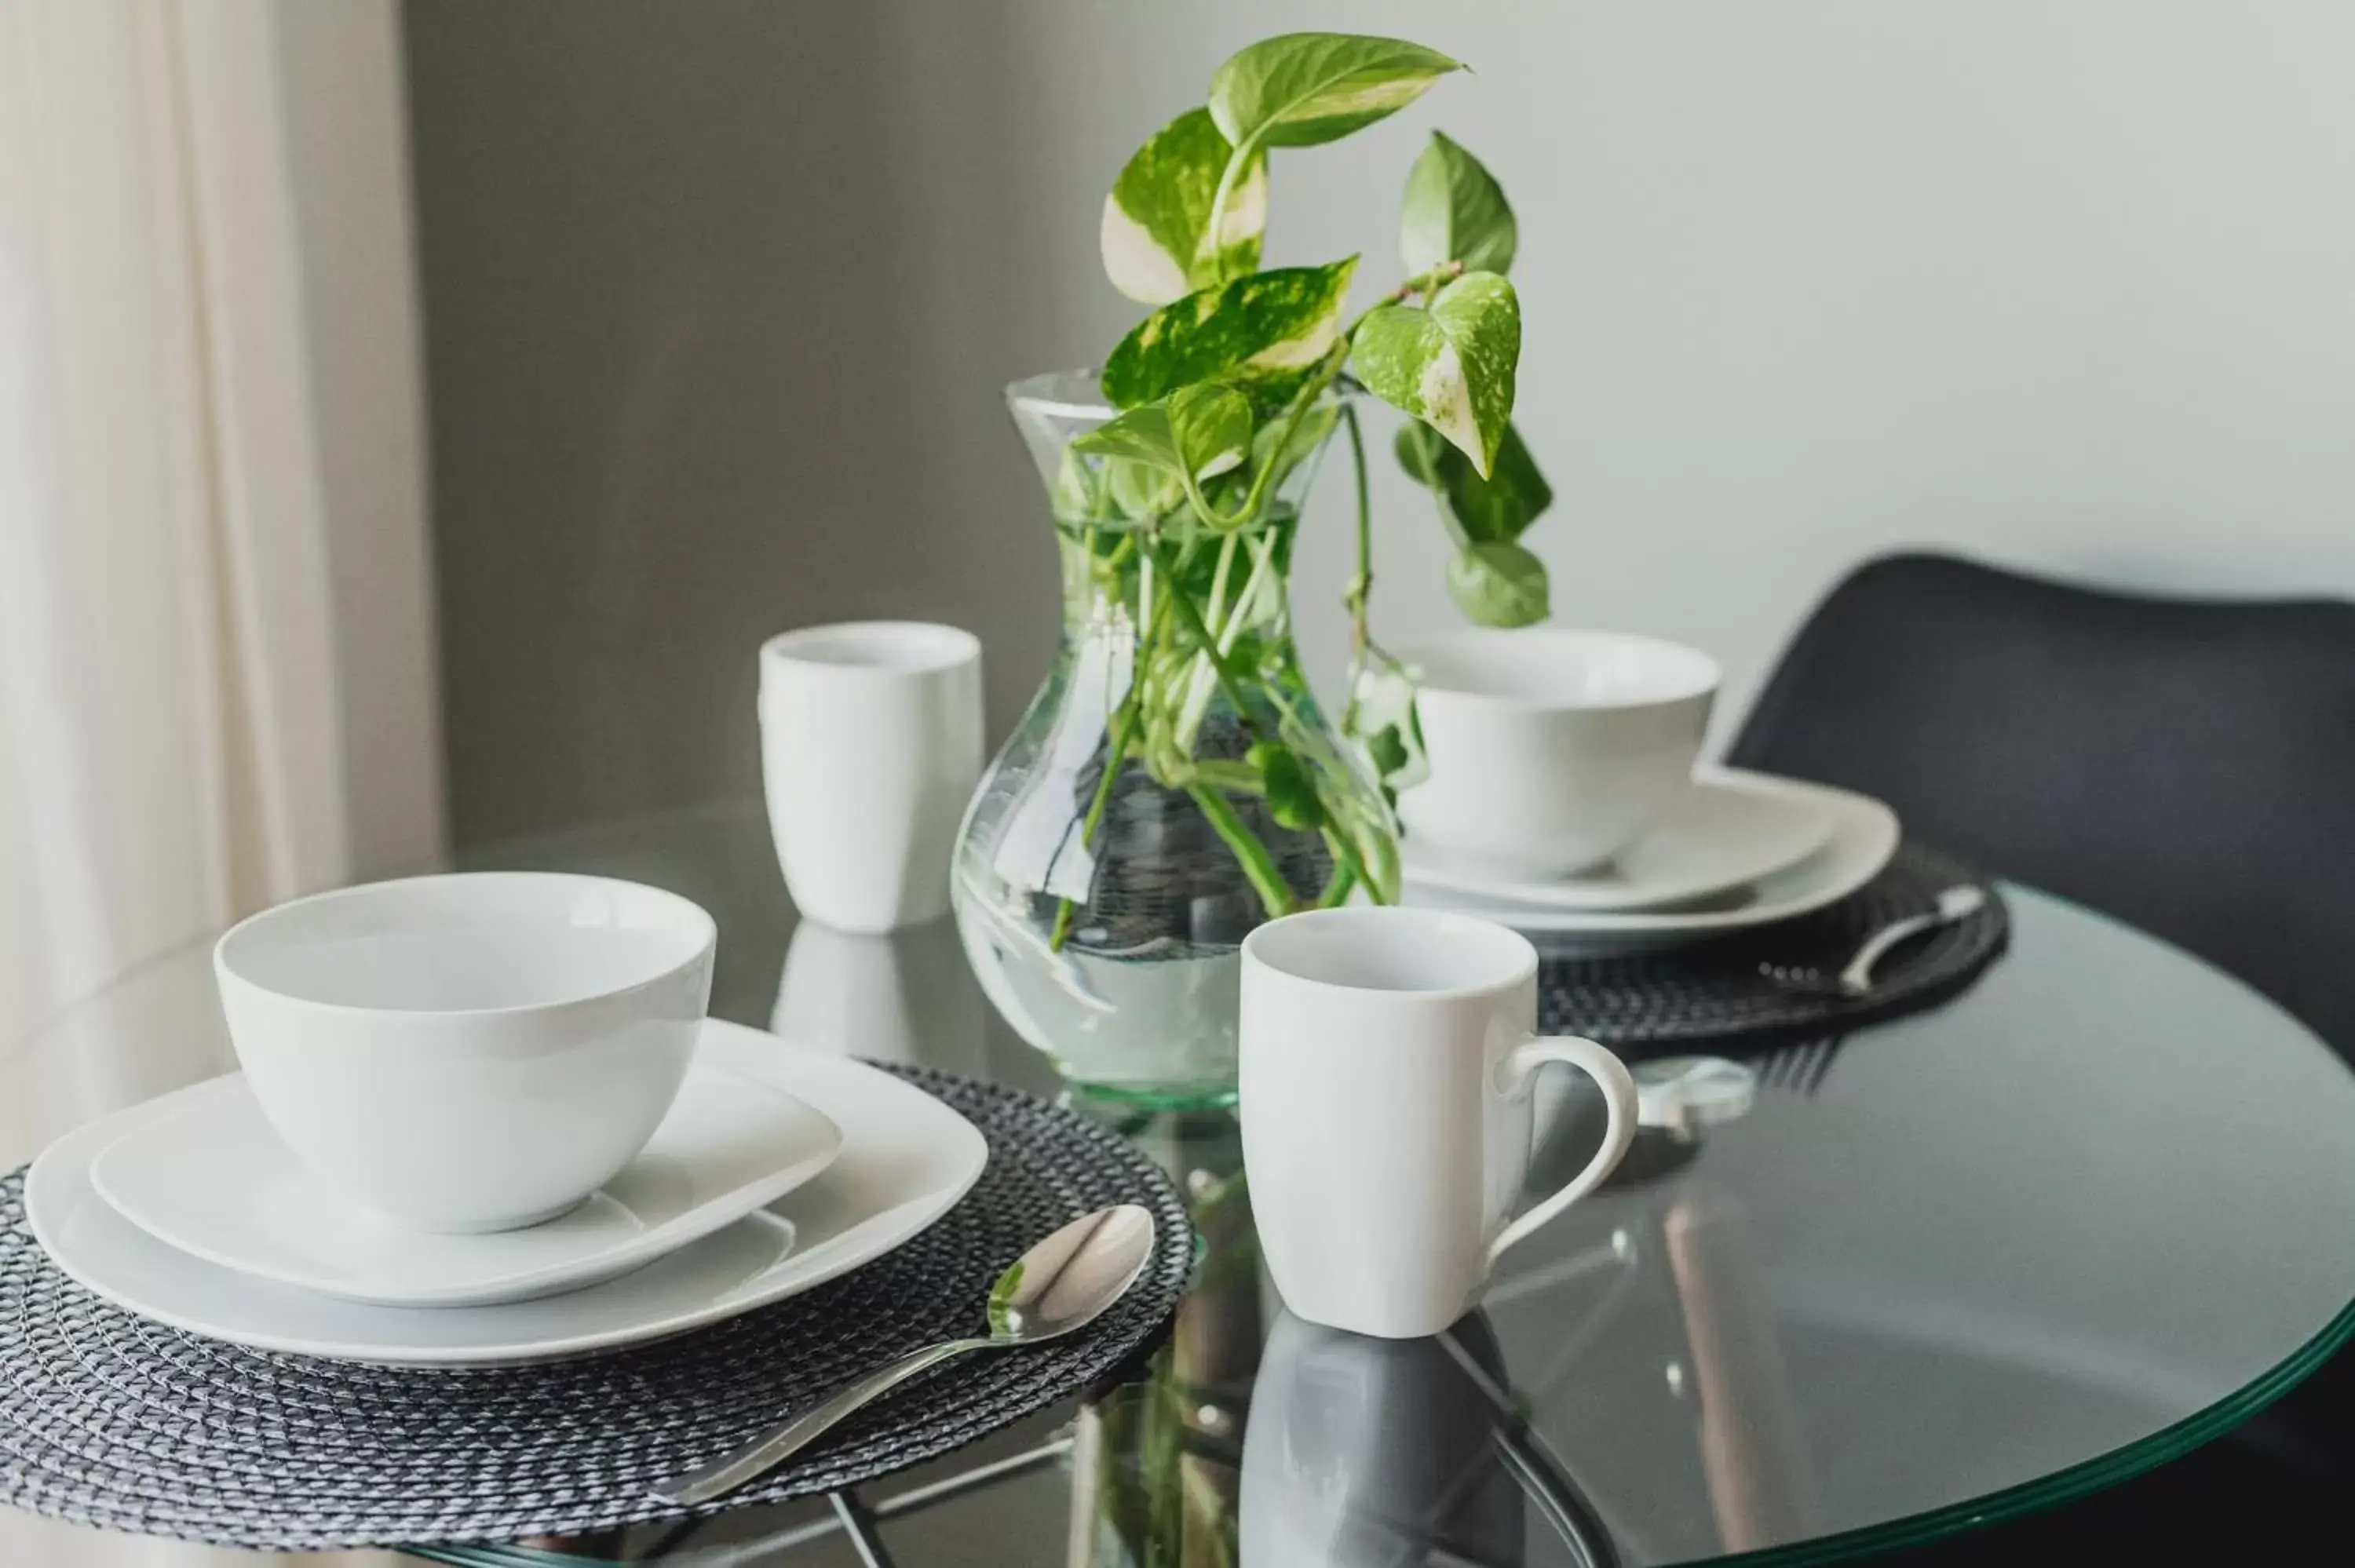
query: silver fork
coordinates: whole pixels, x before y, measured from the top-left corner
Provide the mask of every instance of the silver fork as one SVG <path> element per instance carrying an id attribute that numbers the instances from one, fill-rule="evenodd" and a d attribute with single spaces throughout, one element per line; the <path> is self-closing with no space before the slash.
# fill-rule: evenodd
<path id="1" fill-rule="evenodd" d="M 1870 995 L 1875 969 L 1892 948 L 1917 937 L 1968 917 L 1985 906 L 1987 891 L 1975 884 L 1952 885 L 1935 895 L 1934 909 L 1888 922 L 1869 935 L 1837 975 L 1829 978 L 1815 968 L 1759 963 L 1759 972 L 1776 984 L 1814 994 L 1853 999 Z"/>
<path id="2" fill-rule="evenodd" d="M 1789 1093 L 1813 1096 L 1820 1087 L 1847 1037 L 1837 1033 L 1775 1049 L 1757 1064 L 1757 1081 L 1759 1086 Z"/>

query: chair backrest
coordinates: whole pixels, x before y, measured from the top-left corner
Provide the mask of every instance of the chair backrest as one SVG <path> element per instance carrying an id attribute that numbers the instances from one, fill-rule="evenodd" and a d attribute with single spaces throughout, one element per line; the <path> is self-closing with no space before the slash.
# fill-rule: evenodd
<path id="1" fill-rule="evenodd" d="M 2117 916 L 2198 954 L 2262 990 L 2355 1059 L 2355 604 L 2328 600 L 2237 602 L 2152 599 L 2038 580 L 1952 557 L 1904 554 L 1867 562 L 1830 592 L 1787 650 L 1728 758 L 1734 764 L 1853 787 L 1890 801 L 1912 833 L 2007 875 Z"/>

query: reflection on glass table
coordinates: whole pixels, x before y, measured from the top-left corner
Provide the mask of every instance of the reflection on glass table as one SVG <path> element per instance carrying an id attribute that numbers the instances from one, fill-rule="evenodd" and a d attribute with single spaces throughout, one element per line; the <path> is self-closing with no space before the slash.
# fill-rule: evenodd
<path id="1" fill-rule="evenodd" d="M 1947 1006 L 1761 1064 L 1755 1098 L 1740 1116 L 1646 1135 L 1618 1178 L 1516 1254 L 1476 1315 L 1433 1340 L 1394 1344 L 1337 1336 L 1287 1315 L 1259 1269 L 1235 1125 L 1225 1116 L 1107 1117 L 1179 1178 L 1204 1237 L 1195 1287 L 1166 1342 L 1136 1381 L 851 1496 L 563 1542 L 415 1548 L 452 1563 L 647 1561 L 707 1568 L 823 1568 L 889 1561 L 906 1568 L 1318 1567 L 1323 1564 L 1663 1564 L 1774 1552 L 1777 1562 L 1834 1561 L 2082 1495 L 2178 1455 L 2261 1407 L 2355 1329 L 2355 1235 L 2316 1218 L 2355 1212 L 2355 1078 L 2298 1024 L 2233 981 L 2131 930 L 2030 891 L 2013 888 L 2011 952 Z M 715 1012 L 857 1050 L 1057 1091 L 1042 1063 L 986 1009 L 944 927 L 859 940 L 794 927 L 756 808 L 679 815 L 472 857 L 472 863 L 556 866 L 637 877 L 696 897 L 721 922 Z M 161 960 L 0 1055 L 0 1158 L 14 1165 L 76 1121 L 229 1066 L 201 946 Z M 1541 1088 L 1539 1189 L 1593 1147 L 1599 1107 L 1570 1079 Z"/>
<path id="2" fill-rule="evenodd" d="M 810 920 L 797 924 L 789 941 L 768 1028 L 785 1038 L 824 1043 L 861 1057 L 898 1065 L 920 1065 L 986 1077 L 987 1004 L 968 971 L 954 922 L 945 918 L 886 935 L 849 935 Z"/>

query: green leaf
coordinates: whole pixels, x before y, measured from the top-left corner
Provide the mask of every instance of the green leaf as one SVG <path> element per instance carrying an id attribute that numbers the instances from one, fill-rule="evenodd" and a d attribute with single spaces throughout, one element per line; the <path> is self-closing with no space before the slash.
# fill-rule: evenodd
<path id="1" fill-rule="evenodd" d="M 1387 790 L 1412 786 L 1426 778 L 1425 752 L 1416 706 L 1417 687 L 1408 669 L 1378 648 L 1369 646 L 1353 663 L 1349 677 L 1349 697 L 1344 718 L 1348 735 L 1358 747 L 1366 763 Z"/>
<path id="2" fill-rule="evenodd" d="M 1459 609 L 1476 624 L 1496 628 L 1519 628 L 1544 620 L 1550 612 L 1547 576 L 1542 562 L 1520 545 L 1508 542 L 1473 544 L 1451 559 L 1447 575 L 1448 591 Z"/>
<path id="3" fill-rule="evenodd" d="M 1252 448 L 1255 432 L 1253 411 L 1248 398 L 1226 384 L 1212 382 L 1187 386 L 1173 393 L 1167 400 L 1169 424 L 1183 467 L 1198 480 L 1207 479 L 1240 467 Z"/>
<path id="4" fill-rule="evenodd" d="M 1208 229 L 1216 190 L 1234 151 L 1204 108 L 1195 108 L 1170 122 L 1131 157 L 1104 201 L 1099 243 L 1107 275 L 1119 292 L 1146 304 L 1165 304 L 1199 288 L 1257 270 L 1267 207 L 1266 158 L 1255 151 L 1231 189 L 1215 243 Z"/>
<path id="5" fill-rule="evenodd" d="M 1341 406 L 1337 399 L 1324 398 L 1306 408 L 1280 455 L 1275 457 L 1276 471 L 1268 481 L 1271 490 L 1280 485 L 1294 470 L 1317 454 L 1337 426 Z M 1252 455 L 1253 471 L 1269 461 L 1285 423 L 1282 418 L 1272 418 L 1263 422 L 1253 437 Z"/>
<path id="6" fill-rule="evenodd" d="M 1407 272 L 1417 275 L 1451 261 L 1461 261 L 1465 271 L 1508 272 L 1517 247 L 1517 221 L 1499 185 L 1468 151 L 1437 132 L 1411 169 L 1401 208 L 1401 254 Z"/>
<path id="7" fill-rule="evenodd" d="M 1552 493 L 1514 427 L 1508 426 L 1498 446 L 1491 474 L 1483 479 L 1466 458 L 1425 424 L 1410 423 L 1401 427 L 1393 445 L 1400 464 L 1414 479 L 1440 492 L 1469 543 L 1511 542 L 1552 504 Z"/>
<path id="8" fill-rule="evenodd" d="M 1121 517 L 1135 521 L 1167 513 L 1183 498 L 1183 485 L 1174 472 L 1159 465 L 1118 458 L 1107 458 L 1104 462 L 1106 492 Z"/>
<path id="9" fill-rule="evenodd" d="M 1357 329 L 1353 344 L 1356 372 L 1370 391 L 1425 422 L 1467 456 L 1482 477 L 1488 475 L 1511 414 L 1520 340 L 1519 310 L 1511 284 L 1493 272 L 1466 273 L 1439 291 L 1428 309 L 1391 304 L 1370 311 Z"/>
<path id="10" fill-rule="evenodd" d="M 1221 64 L 1212 77 L 1208 96 L 1209 111 L 1220 130 L 1233 146 L 1305 146 L 1336 141 L 1410 104 L 1443 75 L 1462 69 L 1459 62 L 1423 47 L 1401 40 L 1346 34 L 1299 33 L 1273 37 L 1248 47 Z"/>
<path id="11" fill-rule="evenodd" d="M 1060 519 L 1072 520 L 1085 519 L 1092 514 L 1097 493 L 1097 477 L 1077 453 L 1066 447 L 1061 454 L 1056 477 L 1050 487 L 1050 503 L 1053 515 Z"/>
<path id="12" fill-rule="evenodd" d="M 1290 750 L 1277 742 L 1262 740 L 1249 749 L 1246 759 L 1262 773 L 1271 814 L 1280 826 L 1298 830 L 1314 830 L 1325 821 L 1325 812 L 1305 768 Z"/>
<path id="13" fill-rule="evenodd" d="M 1190 294 L 1150 314 L 1127 334 L 1106 359 L 1101 388 L 1115 407 L 1125 408 L 1154 401 L 1184 386 L 1220 377 L 1241 387 L 1263 408 L 1279 406 L 1337 343 L 1356 257 L 1327 266 L 1263 271 Z"/>
<path id="14" fill-rule="evenodd" d="M 1442 465 L 1442 457 L 1455 450 L 1433 429 L 1417 420 L 1401 425 L 1393 440 L 1394 456 L 1409 476 L 1429 488 L 1444 489 L 1447 482 L 1446 471 Z M 1460 462 L 1462 454 L 1455 454 Z"/>
<path id="15" fill-rule="evenodd" d="M 1249 450 L 1253 436 L 1253 414 L 1247 398 L 1231 387 L 1216 381 L 1184 387 L 1167 397 L 1126 411 L 1071 441 L 1072 451 L 1122 460 L 1201 481 L 1240 467 Z"/>

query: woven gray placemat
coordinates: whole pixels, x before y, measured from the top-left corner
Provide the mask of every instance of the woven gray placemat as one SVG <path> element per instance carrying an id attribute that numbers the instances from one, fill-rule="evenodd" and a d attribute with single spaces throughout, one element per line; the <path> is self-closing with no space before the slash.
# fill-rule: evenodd
<path id="1" fill-rule="evenodd" d="M 1146 1204 L 1159 1227 L 1152 1265 L 1128 1298 L 1086 1331 L 1048 1346 L 965 1358 L 931 1373 L 851 1419 L 794 1462 L 702 1511 L 784 1499 L 850 1486 L 941 1455 L 1075 1393 L 1124 1367 L 1169 1319 L 1189 1272 L 1193 1238 L 1178 1192 L 1145 1156 L 1104 1128 L 1015 1090 L 928 1070 L 891 1068 L 971 1118 L 990 1147 L 978 1184 L 949 1214 L 890 1255 L 807 1293 L 676 1339 L 578 1361 L 526 1368 L 412 1372 L 250 1351 L 164 1328 L 104 1303 L 65 1277 L 35 1240 L 24 1217 L 22 1170 L 0 1179 L 0 1503 L 108 1529 L 260 1549 L 317 1549 L 583 1533 L 678 1514 L 647 1488 L 736 1446 L 837 1384 L 928 1342 L 976 1331 L 989 1283 L 1003 1266 L 1062 1221 L 1116 1202 Z"/>
<path id="2" fill-rule="evenodd" d="M 1633 1058 L 1700 1044 L 1760 1046 L 1827 1036 L 1934 1005 L 1961 991 L 2000 954 L 2009 940 L 2009 920 L 2002 897 L 1988 879 L 1945 853 L 1908 840 L 1872 882 L 1851 895 L 1811 915 L 1710 941 L 1647 953 L 1594 957 L 1550 950 L 1540 936 L 1540 1018 L 1548 1031 L 1579 1034 L 1611 1044 Z M 1980 909 L 1891 956 L 1880 969 L 1872 992 L 1863 998 L 1828 997 L 1777 982 L 1766 970 L 1775 968 L 1837 973 L 1868 935 L 1893 919 L 1931 909 L 1939 890 L 1959 884 L 1979 885 L 1988 895 Z"/>

